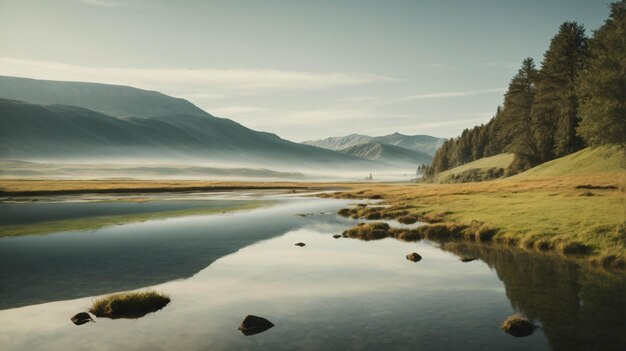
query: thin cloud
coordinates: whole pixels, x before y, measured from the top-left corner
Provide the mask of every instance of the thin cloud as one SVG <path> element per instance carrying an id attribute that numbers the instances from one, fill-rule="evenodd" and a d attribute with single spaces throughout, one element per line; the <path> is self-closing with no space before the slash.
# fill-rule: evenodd
<path id="1" fill-rule="evenodd" d="M 331 73 L 320 73 L 276 70 L 270 69 L 226 69 L 204 68 L 195 69 L 173 68 L 126 68 L 81 66 L 58 63 L 1 58 L 0 63 L 0 74 L 7 75 L 28 77 L 41 79 L 83 81 L 128 85 L 163 91 L 176 91 L 183 94 L 198 93 L 205 91 L 227 90 L 241 92 L 276 90 L 292 90 L 325 89 L 335 87 L 357 85 L 392 79 L 387 77 L 371 74 Z"/>
<path id="2" fill-rule="evenodd" d="M 504 88 L 492 88 L 490 89 L 484 89 L 464 91 L 457 91 L 443 92 L 422 94 L 407 96 L 399 99 L 399 101 L 406 101 L 426 99 L 454 98 L 455 97 L 464 97 L 497 92 L 504 92 Z"/>
<path id="3" fill-rule="evenodd" d="M 127 4 L 116 1 L 102 0 L 79 0 L 80 2 L 91 5 L 103 7 L 120 7 L 127 6 L 125 5 Z"/>

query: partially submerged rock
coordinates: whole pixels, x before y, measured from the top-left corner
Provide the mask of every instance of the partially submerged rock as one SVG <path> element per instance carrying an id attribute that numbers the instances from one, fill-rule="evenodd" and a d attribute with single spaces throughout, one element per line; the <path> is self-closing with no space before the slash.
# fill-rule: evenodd
<path id="1" fill-rule="evenodd" d="M 93 320 L 90 314 L 86 312 L 80 312 L 72 317 L 71 320 L 75 325 L 81 325 L 89 322 L 93 322 Z"/>
<path id="2" fill-rule="evenodd" d="M 337 239 L 342 237 L 342 235 L 336 234 L 332 236 L 334 237 L 333 238 Z"/>
<path id="3" fill-rule="evenodd" d="M 460 257 L 459 259 L 460 261 L 465 263 L 474 261 L 478 258 L 472 257 Z"/>
<path id="4" fill-rule="evenodd" d="M 100 298 L 94 301 L 89 311 L 98 317 L 105 317 L 114 319 L 121 318 L 136 319 L 144 316 L 149 313 L 155 312 L 163 308 L 171 301 L 169 296 L 153 291 L 145 291 L 141 292 L 137 292 L 119 293 Z"/>
<path id="5" fill-rule="evenodd" d="M 247 315 L 244 319 L 238 329 L 246 336 L 254 335 L 265 331 L 273 327 L 275 325 L 268 320 L 262 317 L 251 315 Z"/>
<path id="6" fill-rule="evenodd" d="M 423 258 L 417 253 L 414 252 L 407 255 L 406 256 L 407 260 L 409 260 L 413 262 L 418 262 Z"/>
<path id="7" fill-rule="evenodd" d="M 300 242 L 299 242 L 294 245 L 296 246 L 303 247 L 307 244 Z"/>
<path id="8" fill-rule="evenodd" d="M 516 314 L 509 317 L 502 323 L 501 328 L 503 330 L 507 333 L 515 337 L 525 337 L 531 335 L 538 327 L 534 325 L 524 317 L 520 315 Z"/>

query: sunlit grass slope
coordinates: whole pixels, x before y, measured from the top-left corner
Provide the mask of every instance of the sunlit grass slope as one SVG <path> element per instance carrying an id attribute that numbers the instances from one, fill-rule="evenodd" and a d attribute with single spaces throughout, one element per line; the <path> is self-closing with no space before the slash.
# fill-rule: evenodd
<path id="1" fill-rule="evenodd" d="M 483 174 L 487 172 L 487 170 L 494 168 L 499 168 L 506 169 L 513 160 L 514 154 L 500 154 L 494 156 L 482 158 L 448 170 L 437 174 L 434 179 L 435 182 L 445 182 L 450 176 L 459 174 L 474 169 L 478 170 L 479 173 Z"/>
<path id="2" fill-rule="evenodd" d="M 616 146 L 609 147 L 587 148 L 575 153 L 544 163 L 511 178 L 516 180 L 532 179 L 555 176 L 576 176 L 609 173 L 614 173 L 618 177 L 620 172 L 623 178 L 626 167 L 626 149 Z"/>
<path id="3" fill-rule="evenodd" d="M 595 149 L 587 149 L 510 178 L 476 183 L 359 186 L 350 192 L 340 193 L 336 196 L 352 198 L 382 196 L 386 204 L 403 207 L 405 212 L 397 215 L 415 215 L 425 220 L 435 218 L 444 223 L 456 223 L 484 225 L 497 229 L 497 233 L 492 239 L 496 241 L 505 242 L 522 247 L 556 251 L 565 254 L 583 254 L 592 261 L 607 266 L 626 266 L 626 196 L 625 192 L 626 172 L 620 164 L 624 150 L 616 147 Z"/>

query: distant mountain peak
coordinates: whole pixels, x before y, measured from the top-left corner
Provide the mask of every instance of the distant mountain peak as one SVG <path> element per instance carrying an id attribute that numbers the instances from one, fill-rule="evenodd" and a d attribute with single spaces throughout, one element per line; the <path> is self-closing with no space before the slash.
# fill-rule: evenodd
<path id="1" fill-rule="evenodd" d="M 387 135 L 375 137 L 353 133 L 342 137 L 331 137 L 319 140 L 304 141 L 303 144 L 311 145 L 337 151 L 341 151 L 351 146 L 369 143 L 377 143 L 396 146 L 414 151 L 425 153 L 432 156 L 445 139 L 435 137 L 427 135 L 405 135 L 395 131 L 394 133 Z"/>

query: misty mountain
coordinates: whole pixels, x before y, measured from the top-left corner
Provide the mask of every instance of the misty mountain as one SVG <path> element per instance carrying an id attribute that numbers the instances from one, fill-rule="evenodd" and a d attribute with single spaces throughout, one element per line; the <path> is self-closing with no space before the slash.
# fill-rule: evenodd
<path id="1" fill-rule="evenodd" d="M 103 84 L 97 83 L 56 81 L 0 76 L 0 98 L 18 100 L 42 105 L 57 104 L 77 106 L 117 117 L 130 116 L 148 117 L 186 115 L 205 116 L 209 114 L 188 101 L 183 99 L 171 97 L 158 92 L 144 90 L 126 86 Z"/>
<path id="2" fill-rule="evenodd" d="M 369 142 L 365 143 L 353 145 L 340 150 L 340 152 L 353 155 L 359 157 L 384 162 L 388 164 L 416 167 L 421 164 L 430 164 L 432 157 L 426 153 L 407 149 L 402 147 L 380 143 Z"/>
<path id="3" fill-rule="evenodd" d="M 145 179 L 161 179 L 165 178 L 172 179 L 180 178 L 189 179 L 202 179 L 208 177 L 215 179 L 304 179 L 306 175 L 296 172 L 279 172 L 268 169 L 258 168 L 222 168 L 198 166 L 156 164 L 144 165 L 122 164 L 93 164 L 80 163 L 74 164 L 56 163 L 41 163 L 10 160 L 0 162 L 0 178 L 35 177 L 39 179 L 55 179 L 59 178 L 84 179 L 91 179 L 95 177 L 99 179 L 111 178 L 115 179 L 129 177 Z"/>
<path id="4" fill-rule="evenodd" d="M 374 162 L 349 155 L 285 140 L 272 133 L 254 131 L 231 120 L 212 116 L 184 99 L 175 98 L 156 92 L 123 86 L 91 83 L 51 81 L 0 76 L 0 158 L 7 159 L 37 160 L 48 159 L 87 161 L 121 161 L 139 158 L 143 161 L 208 161 L 267 168 L 276 165 L 298 168 L 332 164 L 342 168 L 370 169 L 382 166 Z"/>
<path id="5" fill-rule="evenodd" d="M 271 165 L 311 166 L 318 163 L 349 167 L 372 167 L 371 161 L 327 150 L 286 141 L 273 134 L 253 131 L 230 120 L 210 116 L 176 115 L 148 118 L 126 117 L 114 117 L 80 107 L 65 105 L 42 105 L 13 100 L 0 99 L 0 158 L 5 159 L 83 161 L 123 161 L 127 160 L 156 161 L 216 161 L 231 164 L 246 164 L 267 167 Z"/>
<path id="6" fill-rule="evenodd" d="M 415 151 L 425 153 L 432 156 L 443 142 L 445 139 L 435 137 L 426 135 L 405 135 L 398 133 L 394 133 L 389 135 L 374 137 L 365 135 L 353 134 L 341 137 L 331 137 L 319 140 L 304 141 L 303 144 L 339 151 L 351 146 L 367 143 L 378 143 L 396 146 Z"/>

